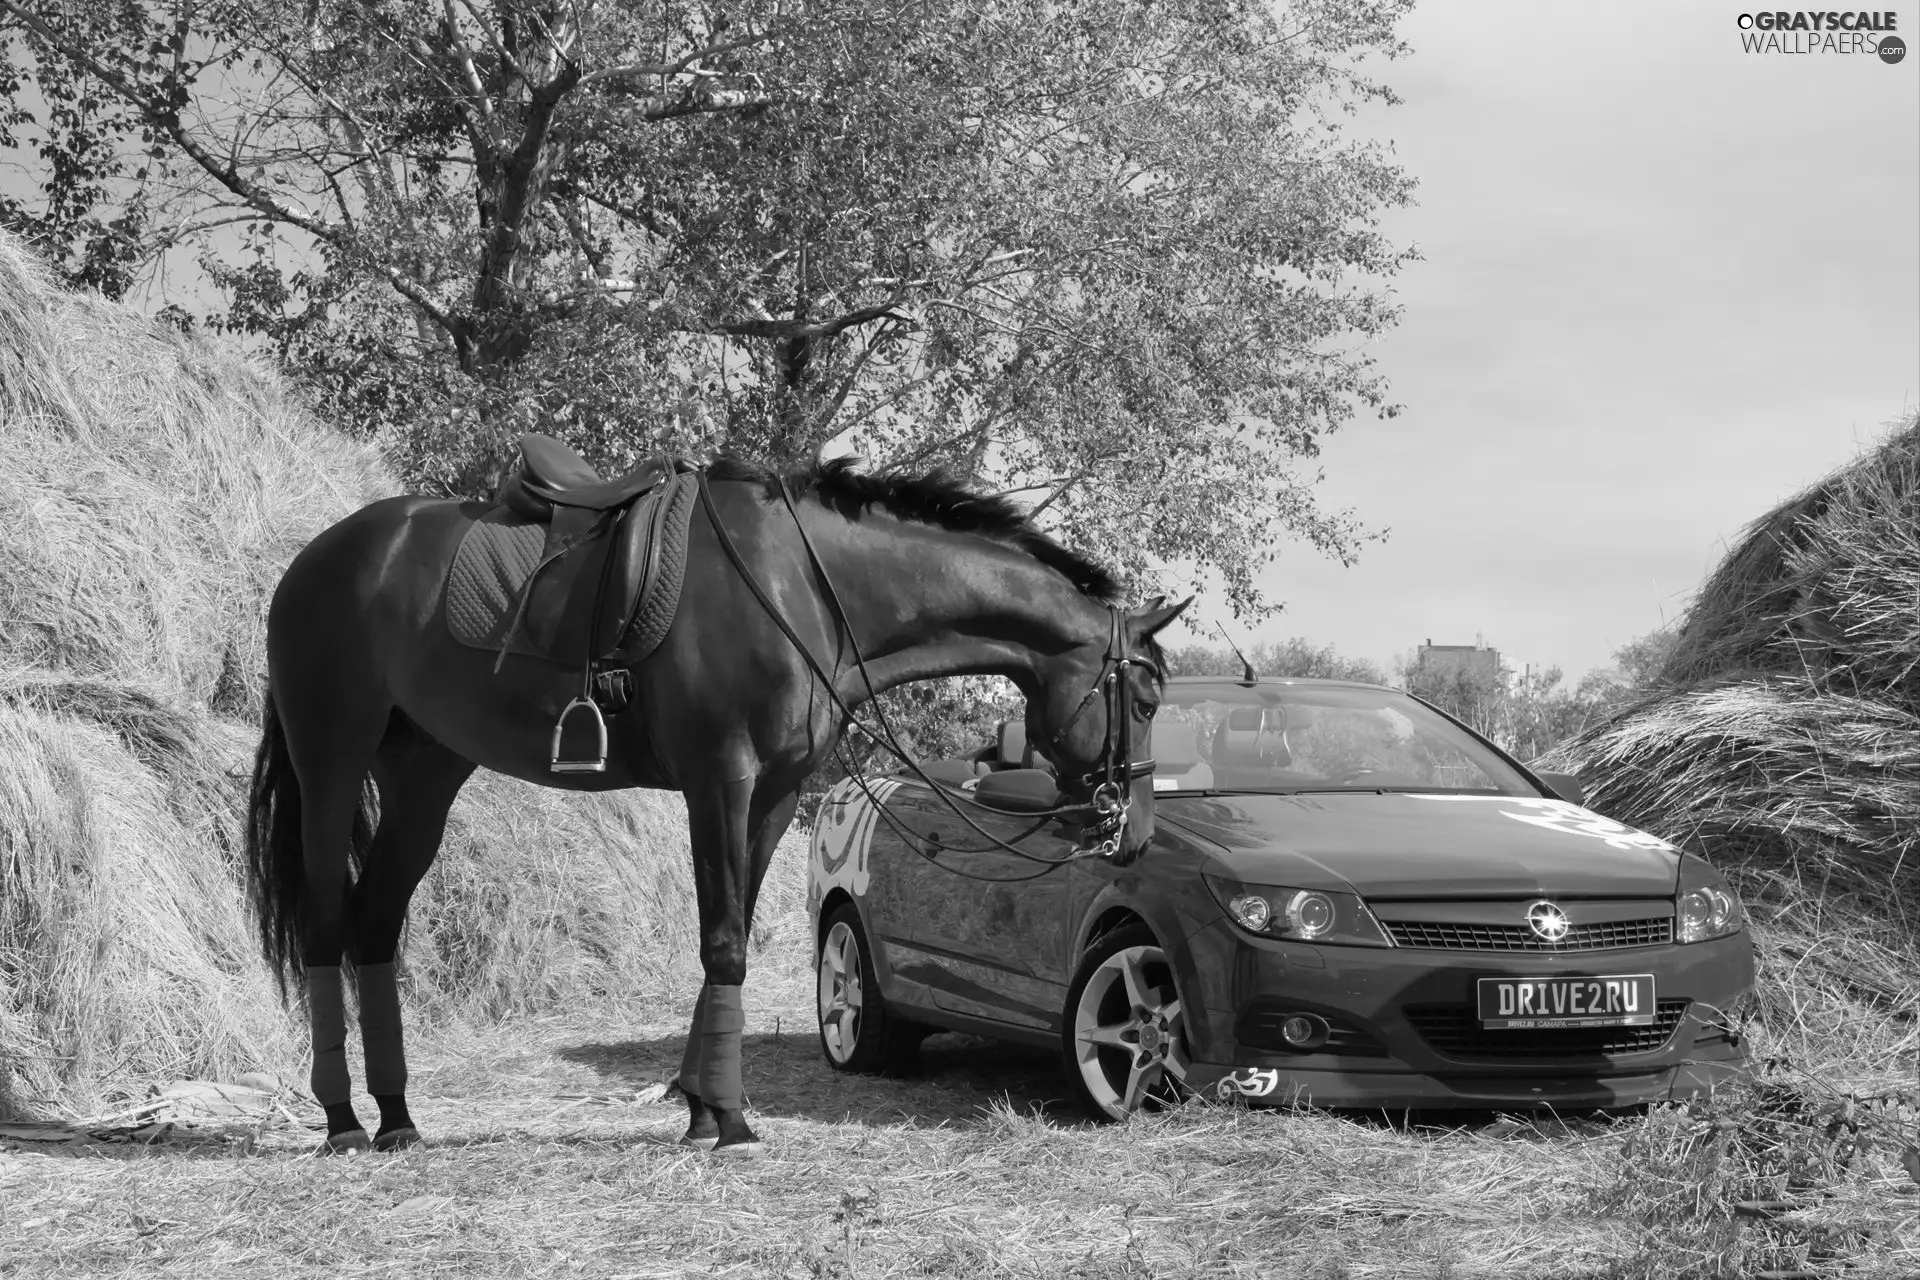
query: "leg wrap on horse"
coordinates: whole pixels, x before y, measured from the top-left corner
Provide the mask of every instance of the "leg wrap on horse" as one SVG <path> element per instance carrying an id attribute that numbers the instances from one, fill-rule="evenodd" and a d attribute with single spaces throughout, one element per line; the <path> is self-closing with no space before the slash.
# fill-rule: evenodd
<path id="1" fill-rule="evenodd" d="M 688 1038 L 677 1082 L 685 1093 L 699 1096 L 699 1082 L 701 1037 L 708 1005 L 708 989 L 704 984 L 700 990 L 692 1017 Z"/>
<path id="2" fill-rule="evenodd" d="M 740 986 L 708 984 L 703 990 L 704 1012 L 699 1029 L 698 1093 L 710 1106 L 737 1111 L 744 1104 L 741 1077 L 741 1032 L 745 1026 Z"/>
<path id="3" fill-rule="evenodd" d="M 366 1086 L 370 1095 L 404 1094 L 407 1080 L 401 1016 L 394 964 L 388 963 L 357 966 L 360 1028 L 365 1056 Z"/>
<path id="4" fill-rule="evenodd" d="M 341 969 L 337 966 L 307 966 L 306 972 L 313 1052 L 310 1086 L 314 1098 L 323 1108 L 349 1101 L 351 1092 L 345 1049 L 345 1024 Z"/>

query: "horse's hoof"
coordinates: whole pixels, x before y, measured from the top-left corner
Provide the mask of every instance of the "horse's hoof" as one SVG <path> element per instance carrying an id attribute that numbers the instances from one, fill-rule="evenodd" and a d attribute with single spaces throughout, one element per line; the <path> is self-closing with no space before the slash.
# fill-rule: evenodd
<path id="1" fill-rule="evenodd" d="M 717 1135 L 707 1136 L 695 1136 L 690 1134 L 682 1137 L 679 1141 L 679 1145 L 704 1151 L 712 1150 L 718 1141 Z"/>
<path id="2" fill-rule="evenodd" d="M 402 1150 L 421 1144 L 422 1138 L 416 1128 L 409 1126 L 377 1134 L 373 1140 L 373 1150 L 380 1152 L 390 1152 Z"/>
<path id="3" fill-rule="evenodd" d="M 765 1144 L 756 1137 L 738 1141 L 718 1143 L 712 1148 L 712 1154 L 717 1157 L 748 1160 L 762 1158 L 765 1153 Z"/>
<path id="4" fill-rule="evenodd" d="M 316 1154 L 327 1155 L 339 1155 L 370 1151 L 371 1147 L 370 1139 L 363 1127 L 327 1135 Z"/>

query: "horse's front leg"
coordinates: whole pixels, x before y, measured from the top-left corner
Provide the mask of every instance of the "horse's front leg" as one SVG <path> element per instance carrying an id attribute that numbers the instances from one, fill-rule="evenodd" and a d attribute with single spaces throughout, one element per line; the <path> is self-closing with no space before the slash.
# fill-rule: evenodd
<path id="1" fill-rule="evenodd" d="M 792 818 L 798 793 L 789 788 L 769 800 L 748 776 L 686 791 L 701 931 L 701 958 L 706 979 L 698 1000 L 679 1079 L 691 1113 L 684 1143 L 737 1154 L 756 1153 L 759 1140 L 745 1120 L 740 1058 L 744 1016 L 741 989 L 745 979 L 748 935 L 759 889 L 773 853 Z"/>

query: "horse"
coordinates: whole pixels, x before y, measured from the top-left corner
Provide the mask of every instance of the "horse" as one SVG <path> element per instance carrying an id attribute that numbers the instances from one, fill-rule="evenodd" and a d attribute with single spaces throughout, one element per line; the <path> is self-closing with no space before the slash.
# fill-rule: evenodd
<path id="1" fill-rule="evenodd" d="M 690 1112 L 683 1143 L 716 1152 L 755 1152 L 759 1139 L 744 1116 L 740 1053 L 748 938 L 760 884 L 808 777 L 833 751 L 853 712 L 878 693 L 910 681 L 962 674 L 1004 675 L 1024 694 L 1029 735 L 1056 766 L 1063 801 L 1119 813 L 1125 851 L 1138 852 L 1151 819 L 1127 824 L 1111 771 L 1144 742 L 1165 667 L 1154 636 L 1192 601 L 1125 611 L 1119 581 L 1096 561 L 1057 543 L 1007 498 L 974 492 L 943 474 L 869 473 L 840 458 L 784 474 L 723 458 L 700 475 L 701 504 L 689 518 L 684 586 L 674 619 L 654 652 L 627 670 L 633 702 L 609 721 L 603 772 L 555 774 L 547 737 L 581 684 L 561 663 L 463 646 L 449 635 L 444 588 L 457 546 L 488 504 L 407 495 L 373 502 L 320 533 L 289 564 L 272 597 L 267 624 L 268 688 L 248 807 L 246 869 L 263 951 L 283 994 L 304 990 L 312 1039 L 311 1091 L 328 1118 L 322 1151 L 399 1150 L 422 1139 L 407 1108 L 404 1039 L 394 963 L 410 898 L 435 859 L 454 798 L 476 767 L 571 791 L 648 787 L 681 791 L 687 807 L 703 973 L 678 1082 Z M 381 1115 L 371 1140 L 353 1109 L 345 1048 L 343 965 L 356 982 L 367 1087 Z"/>

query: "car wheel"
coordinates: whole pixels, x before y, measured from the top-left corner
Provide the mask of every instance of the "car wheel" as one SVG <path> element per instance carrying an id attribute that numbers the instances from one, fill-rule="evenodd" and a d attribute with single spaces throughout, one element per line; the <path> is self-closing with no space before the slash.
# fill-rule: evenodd
<path id="1" fill-rule="evenodd" d="M 817 963 L 818 993 L 817 1005 L 821 1045 L 829 1064 L 838 1070 L 863 1074 L 911 1075 L 917 1067 L 919 1046 L 927 1030 L 889 1011 L 882 998 L 868 943 L 856 906 L 846 902 L 830 915 Z"/>
<path id="2" fill-rule="evenodd" d="M 1148 927 L 1131 923 L 1104 936 L 1088 953 L 1070 989 L 1063 1024 L 1063 1055 L 1070 1080 L 1082 1105 L 1097 1119 L 1120 1120 L 1140 1110 L 1175 1105 L 1190 1093 L 1186 1083 L 1190 1070 L 1183 1010 L 1169 961 Z"/>

